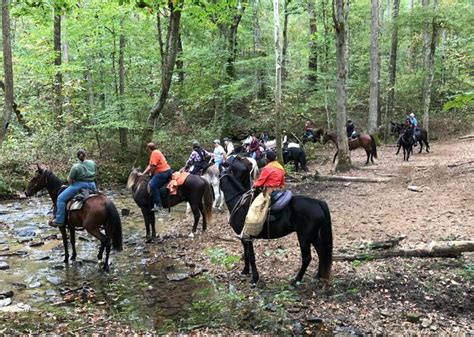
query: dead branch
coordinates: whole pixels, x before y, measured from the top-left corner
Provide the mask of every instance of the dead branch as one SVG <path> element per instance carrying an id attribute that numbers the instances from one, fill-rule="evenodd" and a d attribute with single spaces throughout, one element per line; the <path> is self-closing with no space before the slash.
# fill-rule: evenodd
<path id="1" fill-rule="evenodd" d="M 458 139 L 470 139 L 474 138 L 474 134 L 470 134 L 472 135 L 467 135 L 459 137 Z"/>
<path id="2" fill-rule="evenodd" d="M 474 160 L 471 160 L 471 161 L 459 163 L 452 164 L 446 165 L 450 168 L 466 165 L 468 165 L 474 163 Z"/>
<path id="3" fill-rule="evenodd" d="M 441 257 L 448 258 L 457 258 L 464 252 L 474 252 L 474 241 L 455 241 L 439 242 L 433 241 L 426 248 L 410 249 L 403 249 L 388 251 L 370 252 L 348 255 L 335 255 L 333 258 L 334 261 L 343 261 L 366 260 L 384 259 L 394 257 L 403 257 L 408 258 L 412 257 L 427 258 Z"/>
<path id="4" fill-rule="evenodd" d="M 393 179 L 386 177 L 362 177 L 340 176 L 332 176 L 316 175 L 315 174 L 314 179 L 318 180 L 327 181 L 339 181 L 360 182 L 379 183 L 388 182 L 392 180 Z"/>
<path id="5" fill-rule="evenodd" d="M 399 236 L 401 237 L 391 238 L 383 241 L 379 241 L 371 242 L 368 245 L 369 248 L 373 250 L 382 249 L 387 249 L 392 248 L 400 243 L 400 241 L 404 240 L 407 236 Z"/>

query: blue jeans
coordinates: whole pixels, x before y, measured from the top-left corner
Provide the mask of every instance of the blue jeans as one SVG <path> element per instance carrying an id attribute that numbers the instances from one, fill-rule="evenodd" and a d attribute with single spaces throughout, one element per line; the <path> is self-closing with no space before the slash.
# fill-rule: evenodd
<path id="1" fill-rule="evenodd" d="M 156 207 L 162 207 L 162 203 L 160 195 L 160 189 L 163 185 L 167 183 L 173 171 L 170 168 L 169 170 L 161 172 L 153 176 L 149 184 L 151 189 L 152 193 L 153 200 Z"/>
<path id="2" fill-rule="evenodd" d="M 96 189 L 96 185 L 95 182 L 75 182 L 68 187 L 62 192 L 60 194 L 57 199 L 56 222 L 57 225 L 63 225 L 65 221 L 66 211 L 66 206 L 67 202 L 71 199 L 83 188 Z"/>
<path id="3" fill-rule="evenodd" d="M 256 152 L 251 152 L 250 154 L 251 158 L 255 159 L 256 161 Z"/>

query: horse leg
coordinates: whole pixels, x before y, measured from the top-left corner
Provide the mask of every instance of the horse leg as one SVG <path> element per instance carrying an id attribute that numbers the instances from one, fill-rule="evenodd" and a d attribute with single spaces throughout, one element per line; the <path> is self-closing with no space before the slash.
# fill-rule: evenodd
<path id="1" fill-rule="evenodd" d="M 71 260 L 74 261 L 76 260 L 76 256 L 75 239 L 75 231 L 73 227 L 71 226 L 69 226 L 70 240 L 72 247 L 72 253 Z"/>
<path id="2" fill-rule="evenodd" d="M 333 165 L 335 163 L 337 155 L 338 155 L 338 150 L 337 150 L 334 156 L 333 161 Z"/>
<path id="3" fill-rule="evenodd" d="M 147 208 L 143 207 L 142 206 L 141 210 L 144 220 L 145 227 L 146 231 L 146 238 L 149 239 L 150 237 L 150 226 L 149 211 Z"/>
<path id="4" fill-rule="evenodd" d="M 188 236 L 191 238 L 194 238 L 197 228 L 200 216 L 200 209 L 204 209 L 202 205 L 198 205 L 195 203 L 192 204 L 189 205 L 191 205 L 191 209 L 194 217 L 194 222 L 193 226 L 192 231 Z M 204 229 L 204 223 L 203 225 L 203 231 Z"/>
<path id="5" fill-rule="evenodd" d="M 302 279 L 308 266 L 312 259 L 311 254 L 311 244 L 306 240 L 302 238 L 298 237 L 298 239 L 300 246 L 302 260 L 302 264 L 300 269 L 295 279 L 292 283 L 295 284 L 298 282 L 301 282 Z"/>
<path id="6" fill-rule="evenodd" d="M 429 153 L 429 145 L 427 139 L 423 139 L 423 141 L 425 144 L 425 148 L 427 153 Z"/>
<path id="7" fill-rule="evenodd" d="M 243 256 L 244 260 L 244 268 L 241 272 L 241 275 L 248 275 L 249 273 L 250 265 L 245 242 L 243 240 L 242 242 L 244 250 Z"/>
<path id="8" fill-rule="evenodd" d="M 295 168 L 295 172 L 298 172 L 299 170 L 299 164 L 298 159 L 295 159 L 294 162 Z"/>
<path id="9" fill-rule="evenodd" d="M 99 250 L 98 257 L 98 261 L 102 260 L 103 254 L 103 252 L 106 247 L 109 240 L 105 235 L 101 233 L 99 228 L 95 228 L 87 231 L 93 236 L 97 238 L 101 243 Z M 108 265 L 106 268 L 104 265 L 104 271 L 107 267 L 108 270 Z M 110 242 L 109 245 L 109 251 L 110 249 Z"/>
<path id="10" fill-rule="evenodd" d="M 252 274 L 252 278 L 251 283 L 256 285 L 259 279 L 259 274 L 256 266 L 255 259 L 255 254 L 253 244 L 253 242 L 249 240 L 244 241 L 244 246 L 246 246 L 246 251 L 250 266 L 251 266 Z"/>
<path id="11" fill-rule="evenodd" d="M 202 215 L 203 219 L 202 231 L 205 232 L 207 228 L 207 221 L 206 214 L 204 210 L 204 206 L 202 200 L 199 204 L 199 210 Z"/>
<path id="12" fill-rule="evenodd" d="M 63 242 L 65 254 L 64 263 L 68 263 L 69 261 L 68 245 L 66 229 L 64 225 L 60 227 L 60 230 Z"/>
<path id="13" fill-rule="evenodd" d="M 367 158 L 366 165 L 370 164 L 369 163 L 370 156 L 370 152 L 367 150 L 366 149 Z"/>
<path id="14" fill-rule="evenodd" d="M 398 155 L 402 146 L 401 144 L 398 144 L 398 148 L 396 154 L 397 155 Z"/>
<path id="15" fill-rule="evenodd" d="M 420 148 L 418 153 L 422 153 L 423 144 L 421 139 L 417 142 L 419 142 Z"/>

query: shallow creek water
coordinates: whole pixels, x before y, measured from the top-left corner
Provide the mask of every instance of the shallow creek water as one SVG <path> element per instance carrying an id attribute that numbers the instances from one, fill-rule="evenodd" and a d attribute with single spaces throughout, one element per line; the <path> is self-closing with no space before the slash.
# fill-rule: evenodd
<path id="1" fill-rule="evenodd" d="M 0 203 L 0 262 L 7 263 L 10 269 L 0 270 L 0 294 L 9 291 L 14 292 L 10 309 L 19 304 L 39 310 L 51 305 L 73 308 L 73 302 L 86 302 L 92 298 L 95 305 L 100 306 L 131 326 L 146 329 L 153 329 L 173 321 L 185 319 L 189 314 L 192 304 L 204 296 L 208 299 L 213 287 L 206 277 L 193 277 L 194 266 L 185 265 L 177 255 L 164 252 L 161 244 L 144 244 L 144 226 L 140 210 L 134 203 L 128 191 L 120 190 L 106 191 L 119 210 L 130 209 L 130 215 L 122 217 L 124 251 L 118 254 L 111 253 L 111 274 L 103 273 L 97 263 L 98 241 L 84 231 L 77 232 L 76 244 L 78 257 L 76 261 L 66 265 L 62 262 L 64 250 L 59 230 L 47 225 L 51 204 L 48 194 L 23 200 Z M 172 209 L 172 217 L 176 219 L 185 217 L 185 203 Z M 157 226 L 158 234 L 166 232 L 166 227 L 173 224 L 158 221 Z"/>

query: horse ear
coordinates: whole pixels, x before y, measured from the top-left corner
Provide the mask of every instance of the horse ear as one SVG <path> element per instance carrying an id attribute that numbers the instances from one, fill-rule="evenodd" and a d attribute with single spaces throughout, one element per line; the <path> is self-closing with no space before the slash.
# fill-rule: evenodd
<path id="1" fill-rule="evenodd" d="M 36 166 L 37 164 L 37 171 L 41 173 L 43 170 L 43 169 L 37 162 Z"/>

